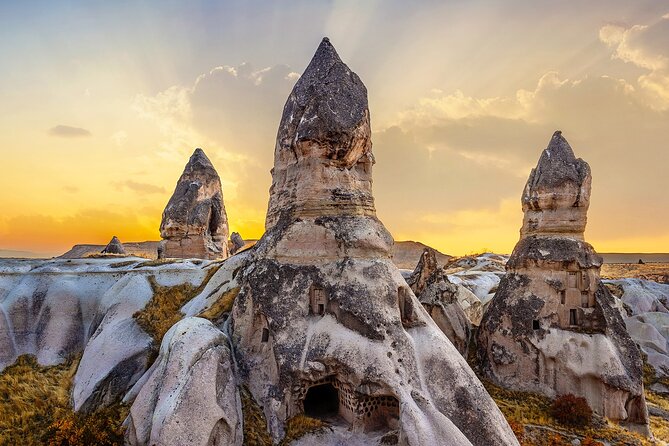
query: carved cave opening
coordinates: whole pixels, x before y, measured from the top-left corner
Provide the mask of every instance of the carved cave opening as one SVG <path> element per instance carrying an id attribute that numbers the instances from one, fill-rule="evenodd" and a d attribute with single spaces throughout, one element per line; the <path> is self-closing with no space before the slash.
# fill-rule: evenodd
<path id="1" fill-rule="evenodd" d="M 304 399 L 304 411 L 305 415 L 315 418 L 322 419 L 326 419 L 338 416 L 339 412 L 339 393 L 332 383 L 326 383 L 314 386 L 308 389 Z"/>

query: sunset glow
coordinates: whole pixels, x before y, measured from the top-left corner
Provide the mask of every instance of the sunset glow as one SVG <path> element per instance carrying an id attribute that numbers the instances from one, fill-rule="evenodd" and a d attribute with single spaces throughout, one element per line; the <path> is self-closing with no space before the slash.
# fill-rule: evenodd
<path id="1" fill-rule="evenodd" d="M 656 1 L 529 2 L 525 1 L 412 2 L 374 1 L 261 2 L 257 1 L 121 3 L 113 2 L 7 2 L 0 5 L 0 52 L 4 61 L 0 76 L 0 248 L 56 256 L 78 243 L 104 244 L 115 234 L 123 241 L 158 240 L 161 213 L 190 154 L 197 146 L 203 148 L 221 176 L 230 228 L 246 238 L 258 238 L 263 232 L 276 132 L 285 99 L 323 36 L 328 35 L 344 61 L 359 75 L 368 88 L 375 154 L 374 191 L 378 215 L 397 240 L 418 240 L 453 256 L 483 250 L 507 253 L 514 247 L 522 220 L 520 196 L 528 176 L 555 129 L 561 129 L 577 155 L 591 164 L 593 189 L 586 236 L 599 252 L 669 252 L 669 197 L 667 187 L 669 124 L 669 4 Z"/>

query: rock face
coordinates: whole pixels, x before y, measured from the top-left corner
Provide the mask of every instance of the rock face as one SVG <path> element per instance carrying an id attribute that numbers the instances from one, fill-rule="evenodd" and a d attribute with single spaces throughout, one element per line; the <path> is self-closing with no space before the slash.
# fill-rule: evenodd
<path id="1" fill-rule="evenodd" d="M 125 249 L 119 239 L 115 235 L 107 245 L 100 253 L 107 254 L 114 254 L 125 255 L 126 253 Z"/>
<path id="2" fill-rule="evenodd" d="M 240 234 L 236 232 L 233 232 L 230 238 L 230 245 L 231 243 L 230 253 L 231 255 L 235 253 L 241 249 L 245 246 L 245 243 Z"/>
<path id="3" fill-rule="evenodd" d="M 437 263 L 436 251 L 426 247 L 412 275 L 406 281 L 417 298 L 432 318 L 461 354 L 466 354 L 471 333 L 472 317 L 478 323 L 481 317 L 482 305 L 478 298 L 470 291 L 462 286 L 451 283 L 443 269 Z"/>
<path id="4" fill-rule="evenodd" d="M 240 378 L 263 409 L 271 435 L 277 443 L 283 437 L 287 420 L 300 413 L 323 418 L 339 418 L 356 432 L 398 430 L 399 444 L 484 445 L 518 445 L 503 416 L 459 353 L 430 318 L 391 261 L 392 238 L 375 214 L 371 185 L 372 155 L 366 89 L 358 77 L 342 62 L 329 41 L 325 38 L 287 100 L 278 133 L 266 231 L 255 247 L 242 276 L 240 291 L 232 310 L 231 335 Z M 325 445 L 330 440 L 319 438 Z"/>
<path id="5" fill-rule="evenodd" d="M 228 222 L 223 200 L 223 196 L 220 178 L 210 161 L 202 150 L 198 148 L 190 158 L 163 213 L 160 229 L 162 241 L 158 249 L 158 258 L 191 258 L 214 259 L 227 257 Z"/>
<path id="6" fill-rule="evenodd" d="M 126 445 L 162 445 L 166 446 L 201 445 L 242 445 L 242 422 L 241 403 L 234 372 L 232 359 L 226 336 L 209 321 L 201 318 L 185 318 L 173 326 L 164 336 L 159 355 L 155 363 L 129 395 L 129 399 L 137 392 L 127 420 Z"/>
<path id="7" fill-rule="evenodd" d="M 480 358 L 485 373 L 498 384 L 509 388 L 543 393 L 551 397 L 569 393 L 585 397 L 594 411 L 611 419 L 620 421 L 648 434 L 648 416 L 643 392 L 641 355 L 626 330 L 620 312 L 615 309 L 613 296 L 600 281 L 599 273 L 602 259 L 583 238 L 590 195 L 591 174 L 588 164 L 575 156 L 571 148 L 560 132 L 556 132 L 531 173 L 522 196 L 522 203 L 525 214 L 520 239 L 507 263 L 507 270 L 483 318 L 479 332 Z"/>

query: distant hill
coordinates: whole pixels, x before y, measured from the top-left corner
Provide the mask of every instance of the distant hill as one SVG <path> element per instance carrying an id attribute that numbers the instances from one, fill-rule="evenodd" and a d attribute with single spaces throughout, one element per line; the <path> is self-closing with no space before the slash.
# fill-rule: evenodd
<path id="1" fill-rule="evenodd" d="M 424 249 L 430 247 L 420 242 L 412 241 L 395 241 L 395 242 L 392 252 L 392 259 L 396 266 L 401 269 L 414 269 L 417 264 Z M 437 261 L 439 265 L 445 265 L 452 256 L 442 253 L 435 249 L 437 253 Z"/>
<path id="2" fill-rule="evenodd" d="M 1 249 L 0 250 L 0 258 L 49 258 L 53 256 L 53 254 L 45 253 L 40 253 L 28 251 L 2 249 Z"/>
<path id="3" fill-rule="evenodd" d="M 639 258 L 646 263 L 656 262 L 659 263 L 669 263 L 669 253 L 600 253 L 604 260 L 604 263 L 638 263 Z"/>
<path id="4" fill-rule="evenodd" d="M 157 259 L 157 253 L 158 241 L 145 241 L 143 242 L 133 242 L 123 243 L 125 250 L 128 255 L 153 259 Z M 76 244 L 68 251 L 58 257 L 60 258 L 71 259 L 84 258 L 94 254 L 99 254 L 104 249 L 106 245 L 86 244 Z"/>

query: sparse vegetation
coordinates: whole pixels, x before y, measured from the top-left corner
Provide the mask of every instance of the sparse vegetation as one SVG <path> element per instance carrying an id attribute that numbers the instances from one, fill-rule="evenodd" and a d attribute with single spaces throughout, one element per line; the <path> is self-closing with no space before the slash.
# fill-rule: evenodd
<path id="1" fill-rule="evenodd" d="M 511 425 L 522 446 L 542 446 L 570 444 L 571 440 L 577 437 L 583 439 L 590 437 L 590 441 L 607 442 L 611 444 L 617 444 L 645 446 L 654 444 L 641 435 L 625 429 L 597 415 L 593 415 L 591 424 L 587 426 L 566 426 L 555 420 L 551 414 L 552 402 L 550 398 L 537 394 L 508 390 L 482 379 L 483 384 Z M 655 433 L 654 422 L 659 422 L 660 418 L 651 417 L 651 427 Z"/>
<path id="2" fill-rule="evenodd" d="M 163 286 L 158 284 L 154 276 L 149 276 L 149 281 L 154 294 L 150 302 L 141 310 L 135 313 L 133 316 L 144 331 L 151 335 L 157 345 L 159 345 L 165 333 L 177 322 L 184 316 L 179 309 L 191 299 L 201 293 L 213 275 L 220 267 L 211 267 L 206 273 L 205 277 L 199 286 L 195 286 L 187 282 L 174 286 Z"/>
<path id="3" fill-rule="evenodd" d="M 243 419 L 243 446 L 272 446 L 273 444 L 271 437 L 267 429 L 267 423 L 263 411 L 254 399 L 249 390 L 245 387 L 240 387 L 240 393 L 242 405 Z"/>
<path id="4" fill-rule="evenodd" d="M 316 432 L 327 427 L 327 424 L 323 421 L 300 414 L 289 419 L 286 424 L 286 433 L 284 438 L 280 444 L 280 446 L 288 446 L 294 441 L 309 433 Z"/>
<path id="5" fill-rule="evenodd" d="M 562 424 L 573 426 L 586 426 L 591 423 L 593 413 L 585 398 L 576 396 L 572 394 L 566 394 L 558 397 L 554 400 L 551 406 L 551 414 L 553 418 Z"/>
<path id="6" fill-rule="evenodd" d="M 205 318 L 213 322 L 217 321 L 222 315 L 231 311 L 235 299 L 240 291 L 240 287 L 234 287 L 225 292 L 208 308 L 202 311 L 198 316 Z"/>
<path id="7" fill-rule="evenodd" d="M 122 444 L 123 434 L 121 424 L 127 413 L 127 407 L 117 406 L 86 415 L 75 414 L 69 405 L 69 394 L 71 382 L 78 365 L 78 359 L 72 359 L 63 364 L 48 367 L 40 366 L 33 356 L 24 355 L 0 374 L 0 445 L 10 445 L 33 446 L 41 445 L 60 446 L 102 446 Z"/>

